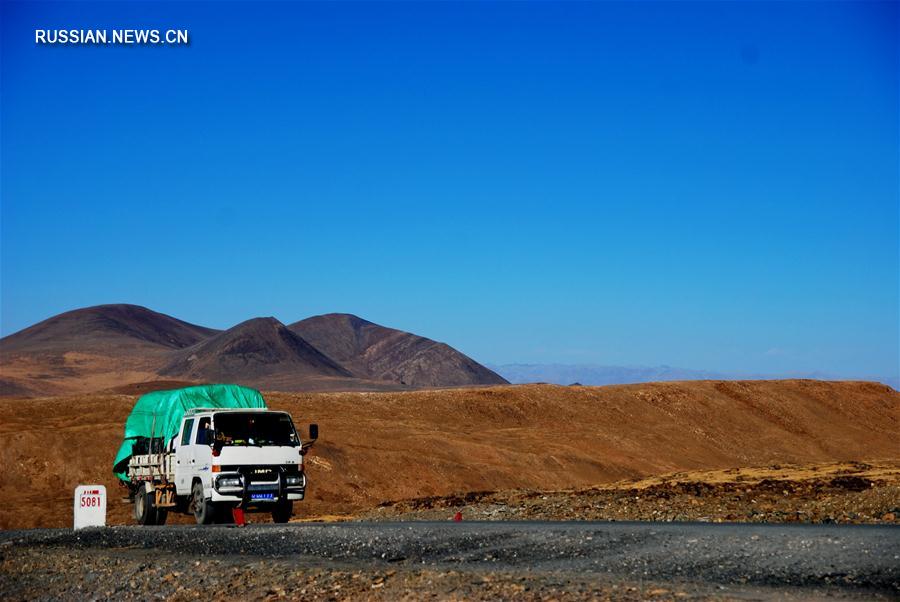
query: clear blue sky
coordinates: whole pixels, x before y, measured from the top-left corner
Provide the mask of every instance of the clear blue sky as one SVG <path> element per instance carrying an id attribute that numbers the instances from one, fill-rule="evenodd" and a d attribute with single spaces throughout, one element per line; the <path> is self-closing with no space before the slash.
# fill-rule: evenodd
<path id="1" fill-rule="evenodd" d="M 448 342 L 483 362 L 654 364 L 750 372 L 825 371 L 853 375 L 898 375 L 898 161 L 898 4 L 857 2 L 573 3 L 54 3 L 2 3 L 2 331 L 5 335 L 66 309 L 102 303 L 134 303 L 220 329 L 252 316 L 273 315 L 287 323 L 317 313 L 341 311 Z M 34 28 L 187 28 L 192 40 L 187 47 L 35 46 Z"/>

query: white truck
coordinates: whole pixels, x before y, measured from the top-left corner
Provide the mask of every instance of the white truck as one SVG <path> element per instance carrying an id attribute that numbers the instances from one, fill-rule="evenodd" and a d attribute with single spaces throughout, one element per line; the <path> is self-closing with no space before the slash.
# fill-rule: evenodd
<path id="1" fill-rule="evenodd" d="M 288 413 L 260 408 L 246 409 L 191 408 L 184 413 L 178 433 L 167 441 L 156 440 L 158 449 L 154 449 L 153 440 L 145 453 L 133 453 L 127 465 L 129 496 L 134 505 L 134 517 L 140 525 L 163 525 L 170 511 L 192 513 L 198 524 L 233 522 L 233 509 L 271 513 L 274 522 L 287 522 L 292 515 L 293 503 L 304 499 L 307 482 L 302 459 L 318 437 L 317 424 L 309 425 L 309 440 L 302 442 Z"/>

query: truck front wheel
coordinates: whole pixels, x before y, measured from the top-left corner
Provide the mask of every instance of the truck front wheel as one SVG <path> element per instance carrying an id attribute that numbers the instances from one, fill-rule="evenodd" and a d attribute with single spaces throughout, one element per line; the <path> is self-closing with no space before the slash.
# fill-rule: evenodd
<path id="1" fill-rule="evenodd" d="M 203 486 L 201 482 L 198 481 L 193 484 L 192 491 L 192 497 L 191 506 L 197 523 L 203 525 L 213 524 L 215 517 L 215 507 L 212 501 L 205 497 Z"/>
<path id="2" fill-rule="evenodd" d="M 278 501 L 272 511 L 272 518 L 275 523 L 287 523 L 291 518 L 293 511 L 293 502 L 289 500 L 284 501 Z"/>
<path id="3" fill-rule="evenodd" d="M 147 491 L 145 486 L 141 484 L 134 497 L 134 517 L 138 524 L 143 525 L 153 525 L 158 524 L 158 518 L 157 509 L 154 504 L 154 494 Z"/>

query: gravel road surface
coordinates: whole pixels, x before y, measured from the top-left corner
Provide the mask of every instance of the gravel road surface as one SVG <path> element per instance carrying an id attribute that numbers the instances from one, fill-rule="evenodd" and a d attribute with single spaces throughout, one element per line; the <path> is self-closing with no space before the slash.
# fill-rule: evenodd
<path id="1" fill-rule="evenodd" d="M 76 532 L 62 529 L 0 532 L 0 593 L 5 598 L 78 597 L 88 593 L 99 595 L 189 597 L 198 590 L 214 595 L 242 595 L 247 597 L 414 598 L 427 593 L 442 598 L 485 598 L 699 597 L 755 599 L 825 597 L 900 598 L 900 527 L 888 526 L 582 522 L 471 522 L 393 523 L 361 523 L 216 526 L 117 527 Z M 95 573 L 98 577 L 84 581 L 81 573 Z"/>

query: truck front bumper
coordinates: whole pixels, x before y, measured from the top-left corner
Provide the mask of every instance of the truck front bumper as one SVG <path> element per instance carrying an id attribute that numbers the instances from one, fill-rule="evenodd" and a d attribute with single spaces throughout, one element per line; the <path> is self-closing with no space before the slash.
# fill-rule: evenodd
<path id="1" fill-rule="evenodd" d="M 211 498 L 212 502 L 231 502 L 240 503 L 245 506 L 270 504 L 286 500 L 295 501 L 304 500 L 307 479 L 304 472 L 289 474 L 280 473 L 278 480 L 269 482 L 252 482 L 239 472 L 218 473 L 214 478 Z"/>

